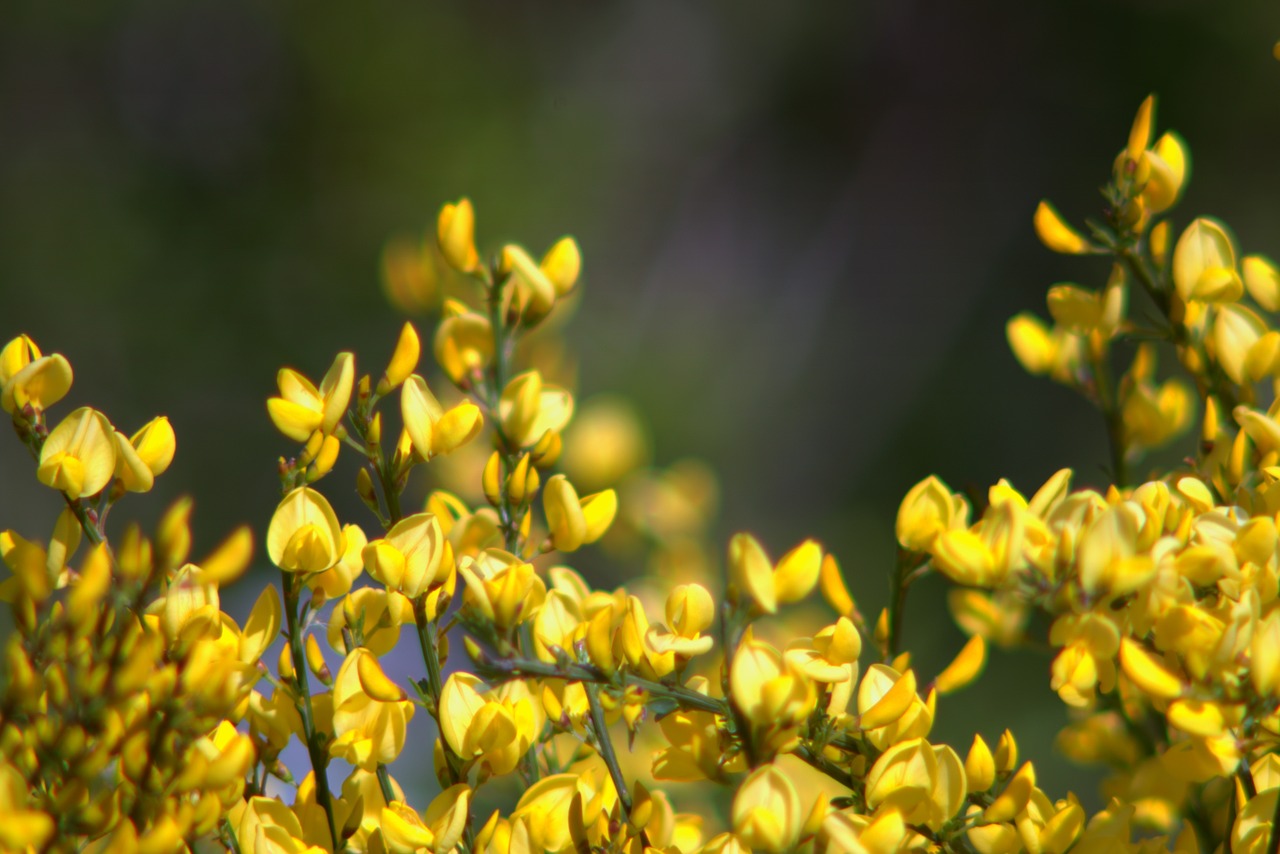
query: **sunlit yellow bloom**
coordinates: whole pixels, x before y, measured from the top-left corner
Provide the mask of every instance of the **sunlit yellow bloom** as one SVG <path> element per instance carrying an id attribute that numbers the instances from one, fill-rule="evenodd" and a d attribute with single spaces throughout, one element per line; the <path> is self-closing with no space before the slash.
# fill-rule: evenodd
<path id="1" fill-rule="evenodd" d="M 332 567 L 342 559 L 345 548 L 344 534 L 328 501 L 320 493 L 307 487 L 299 487 L 288 494 L 276 509 L 267 531 L 267 552 L 273 563 L 284 570 L 306 574 L 320 572 Z"/>
<path id="2" fill-rule="evenodd" d="M 357 646 L 364 646 L 378 656 L 385 655 L 395 647 L 403 624 L 414 622 L 413 607 L 409 599 L 401 593 L 380 588 L 365 587 L 353 591 L 342 599 L 341 605 L 333 610 L 328 626 L 327 639 L 332 648 L 345 655 L 350 651 L 343 637 L 343 629 L 351 631 Z"/>
<path id="3" fill-rule="evenodd" d="M 36 411 L 42 411 L 57 402 L 69 391 L 73 378 L 71 366 L 61 354 L 42 355 L 34 341 L 26 335 L 22 335 L 7 343 L 0 353 L 0 404 L 5 412 L 12 413 L 29 405 Z"/>
<path id="4" fill-rule="evenodd" d="M 781 854 L 795 847 L 805 818 L 797 791 L 786 774 L 769 763 L 757 769 L 744 780 L 735 794 L 732 812 L 733 829 L 736 835 L 753 850 Z"/>
<path id="5" fill-rule="evenodd" d="M 822 548 L 814 541 L 808 540 L 793 549 L 774 565 L 757 540 L 749 534 L 739 533 L 732 538 L 729 547 L 730 579 L 737 588 L 748 595 L 758 608 L 766 613 L 776 613 L 779 605 L 799 601 L 807 596 L 817 584 L 822 564 Z"/>
<path id="6" fill-rule="evenodd" d="M 929 550 L 937 536 L 953 527 L 959 521 L 956 501 L 946 484 L 933 475 L 918 483 L 907 493 L 899 507 L 896 525 L 897 540 L 902 547 L 911 551 L 924 552 Z"/>
<path id="7" fill-rule="evenodd" d="M 1236 270 L 1236 257 L 1233 242 L 1223 227 L 1212 219 L 1200 218 L 1195 220 L 1184 230 L 1175 247 L 1172 264 L 1172 275 L 1179 296 L 1186 302 L 1197 300 L 1205 302 L 1235 302 L 1243 293 L 1243 282 Z"/>
<path id="8" fill-rule="evenodd" d="M 386 537 L 369 543 L 363 551 L 363 561 L 371 576 L 391 589 L 397 590 L 415 599 L 429 588 L 443 582 L 445 576 L 453 567 L 442 564 L 444 541 L 440 526 L 435 516 L 429 513 L 419 513 L 404 518 L 388 531 Z"/>
<path id="9" fill-rule="evenodd" d="M 47 436 L 41 451 L 36 475 L 42 483 L 64 492 L 73 499 L 96 494 L 106 487 L 115 473 L 117 448 L 114 429 L 104 414 L 84 406 L 70 414 Z"/>
<path id="10" fill-rule="evenodd" d="M 457 755 L 466 760 L 478 760 L 492 775 L 510 774 L 541 731 L 540 708 L 530 695 L 524 682 L 509 682 L 500 691 L 481 693 L 483 683 L 472 674 L 454 673 L 447 679 L 441 698 L 441 731 L 444 739 Z"/>
<path id="11" fill-rule="evenodd" d="M 541 374 L 536 371 L 529 371 L 515 377 L 509 381 L 501 396 L 499 410 L 503 431 L 509 441 L 522 448 L 532 447 L 548 432 L 560 432 L 568 423 L 573 413 L 573 400 L 569 392 L 557 387 L 544 384 Z"/>
<path id="12" fill-rule="evenodd" d="M 379 697 L 370 696 L 369 687 L 381 688 L 386 680 L 371 651 L 360 646 L 348 654 L 334 679 L 333 696 L 333 723 L 335 739 L 330 749 L 332 753 L 366 770 L 373 770 L 378 763 L 386 764 L 394 761 L 404 747 L 407 723 L 413 716 L 416 707 L 398 691 L 391 695 L 381 692 Z M 381 675 L 383 680 L 371 687 L 369 675 Z"/>
<path id="13" fill-rule="evenodd" d="M 483 418 L 478 407 L 469 400 L 465 400 L 448 410 L 444 410 L 427 386 L 425 379 L 414 373 L 403 382 L 401 396 L 401 409 L 406 431 L 411 439 L 413 448 L 423 459 L 428 460 L 437 455 L 450 453 L 475 438 L 483 427 Z"/>
<path id="14" fill-rule="evenodd" d="M 538 577 L 533 566 L 502 550 L 488 549 L 475 558 L 463 556 L 458 563 L 458 570 L 466 585 L 466 603 L 477 609 L 484 618 L 504 630 L 530 619 L 541 605 L 546 595 L 545 583 Z"/>
<path id="15" fill-rule="evenodd" d="M 813 710 L 817 701 L 815 683 L 769 644 L 748 636 L 741 643 L 734 658 L 730 674 L 731 697 L 746 720 L 752 725 L 754 738 L 767 755 L 789 752 L 797 747 L 799 738 L 797 728 Z"/>
<path id="16" fill-rule="evenodd" d="M 342 535 L 345 548 L 339 561 L 327 570 L 305 576 L 305 584 L 314 590 L 323 591 L 326 597 L 332 599 L 345 595 L 350 591 L 355 580 L 361 573 L 364 565 L 363 551 L 368 541 L 363 531 L 354 523 L 342 526 Z"/>
<path id="17" fill-rule="evenodd" d="M 324 435 L 333 434 L 339 427 L 349 404 L 354 382 L 354 356 L 347 351 L 338 355 L 317 389 L 305 376 L 291 369 L 281 369 L 277 378 L 281 396 L 268 399 L 268 412 L 277 428 L 287 437 L 299 442 L 306 442 L 314 431 L 320 430 Z"/>
<path id="18" fill-rule="evenodd" d="M 580 499 L 573 486 L 564 475 L 556 475 L 549 479 L 543 490 L 543 501 L 549 529 L 554 547 L 561 552 L 575 551 L 583 545 L 592 543 L 602 537 L 612 523 L 617 513 L 617 496 L 615 490 L 609 489 Z"/>

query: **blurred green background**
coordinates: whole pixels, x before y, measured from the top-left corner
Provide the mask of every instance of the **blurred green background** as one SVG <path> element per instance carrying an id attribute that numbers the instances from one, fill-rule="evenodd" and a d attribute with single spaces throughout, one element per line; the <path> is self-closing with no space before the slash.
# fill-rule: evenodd
<path id="1" fill-rule="evenodd" d="M 1100 207 L 1099 187 L 1144 95 L 1159 92 L 1158 127 L 1180 131 L 1194 154 L 1194 173 L 1177 221 L 1202 213 L 1226 218 L 1248 251 L 1279 252 L 1280 66 L 1272 57 L 1280 16 L 1276 3 L 1166 2 L 702 2 L 253 3 L 246 0 L 85 4 L 20 2 L 0 9 L 0 334 L 28 333 L 75 365 L 74 402 L 99 406 L 128 433 L 159 412 L 170 416 L 180 438 L 176 462 L 151 495 L 126 502 L 145 522 L 182 491 L 197 495 L 197 555 L 242 521 L 263 532 L 278 493 L 273 460 L 290 449 L 265 417 L 277 367 L 289 364 L 318 379 L 339 349 L 354 349 L 367 371 L 382 368 L 400 324 L 378 289 L 378 255 L 390 234 L 422 232 L 444 200 L 471 196 L 483 246 L 514 238 L 538 251 L 566 232 L 583 246 L 585 299 L 568 335 L 581 360 L 581 392 L 623 391 L 650 419 L 658 463 L 696 454 L 720 471 L 724 493 L 722 535 L 750 528 L 776 553 L 815 535 L 840 557 L 866 614 L 885 603 L 896 502 L 916 480 L 934 471 L 956 488 L 984 488 L 1003 475 L 1028 491 L 1064 464 L 1077 468 L 1079 484 L 1100 482 L 1106 444 L 1099 418 L 1069 392 L 1022 373 L 1003 341 L 1008 316 L 1042 308 L 1046 287 L 1063 279 L 1101 286 L 1106 265 L 1052 255 L 1034 239 L 1030 214 L 1043 196 L 1076 222 Z M 981 687 L 944 701 L 936 734 L 965 750 L 975 728 L 991 740 L 1008 725 L 1044 760 L 1065 713 L 1048 688 L 1048 658 L 997 654 Z M 0 443 L 0 526 L 44 538 L 58 502 L 33 480 L 21 447 Z M 931 580 L 912 593 L 907 633 L 924 673 L 937 672 L 961 639 L 942 612 L 943 585 Z M 1092 779 L 1049 765 L 1040 776 L 1055 793 Z M 367 520 L 337 480 L 329 488 L 343 517 Z M 243 615 L 258 583 L 246 582 L 233 613 Z"/>

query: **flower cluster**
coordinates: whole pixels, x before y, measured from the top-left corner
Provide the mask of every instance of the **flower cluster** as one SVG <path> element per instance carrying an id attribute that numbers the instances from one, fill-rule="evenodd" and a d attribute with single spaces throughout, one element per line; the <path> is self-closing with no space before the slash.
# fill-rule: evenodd
<path id="1" fill-rule="evenodd" d="M 1002 480 L 979 509 L 933 476 L 913 487 L 899 507 L 893 602 L 869 624 L 850 595 L 836 558 L 810 539 L 776 557 L 751 533 L 732 537 L 720 571 L 705 538 L 715 503 L 715 481 L 694 462 L 646 470 L 643 433 L 625 404 L 575 405 L 572 362 L 555 333 L 578 299 L 581 258 L 574 239 L 562 238 L 538 259 L 516 243 L 480 253 L 470 201 L 445 205 L 428 244 L 391 243 L 383 267 L 389 296 L 406 312 L 439 311 L 430 350 L 440 371 L 428 380 L 418 328 L 406 322 L 383 371 L 361 374 L 354 353 L 339 353 L 320 383 L 283 368 L 266 413 L 294 450 L 279 460 L 280 502 L 265 529 L 265 556 L 278 572 L 241 626 L 221 610 L 220 593 L 253 563 L 254 535 L 241 528 L 198 563 L 189 561 L 191 500 L 178 501 L 149 536 L 134 524 L 108 534 L 108 514 L 129 492 L 146 492 L 171 463 L 177 440 L 164 417 L 127 436 L 88 406 L 49 420 L 72 384 L 71 364 L 21 335 L 0 351 L 1 400 L 43 483 L 65 503 L 47 542 L 0 532 L 0 554 L 11 573 L 0 588 L 14 615 L 0 679 L 0 849 L 17 851 L 172 852 L 222 847 L 245 854 L 357 851 L 491 854 L 948 851 L 987 854 L 1194 850 L 1272 851 L 1280 791 L 1280 409 L 1262 409 L 1280 375 L 1280 336 L 1262 314 L 1280 308 L 1280 272 L 1261 255 L 1241 258 L 1223 225 L 1197 218 L 1175 238 L 1169 215 L 1188 176 L 1185 144 L 1169 133 L 1152 142 L 1153 100 L 1145 101 L 1106 187 L 1104 219 L 1079 232 L 1043 203 L 1034 226 L 1051 250 L 1111 259 L 1104 288 L 1058 285 L 1048 292 L 1052 326 L 1028 314 L 1009 322 L 1009 341 L 1024 366 L 1074 388 L 1099 408 L 1112 448 L 1112 483 L 1073 492 L 1065 469 L 1027 497 Z M 1110 766 L 1105 808 L 1091 816 L 1075 795 L 1045 791 L 1012 733 L 955 747 L 929 740 L 940 703 L 981 676 L 991 645 L 1051 645 L 1050 684 L 1074 714 L 1059 743 L 1072 759 Z M 950 608 L 970 639 L 940 673 L 921 673 L 904 648 L 903 607 L 910 584 L 931 571 L 955 581 Z M 595 589 L 564 560 L 593 544 L 649 555 L 651 575 L 625 587 Z M 1177 468 L 1131 484 L 1128 468 L 1188 428 L 1203 404 L 1200 452 Z M 324 493 L 345 458 L 369 519 L 341 520 Z M 439 791 L 415 806 L 391 772 L 401 762 L 432 768 Z M 1158 342 L 1168 342 L 1191 382 L 1156 378 Z M 1133 284 L 1161 317 L 1152 329 L 1128 319 Z M 305 750 L 308 766 L 296 776 L 281 759 L 291 743 Z M 399 675 L 391 653 L 412 649 L 415 673 Z M 436 738 L 411 738 L 414 717 L 430 718 Z M 1032 638 L 1032 612 L 1048 615 L 1047 639 Z"/>

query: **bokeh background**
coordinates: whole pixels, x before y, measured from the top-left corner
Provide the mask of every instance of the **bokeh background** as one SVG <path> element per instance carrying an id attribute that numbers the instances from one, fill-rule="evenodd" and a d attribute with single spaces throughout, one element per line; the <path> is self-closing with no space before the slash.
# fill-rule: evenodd
<path id="1" fill-rule="evenodd" d="M 27 332 L 76 366 L 75 401 L 101 407 L 127 432 L 163 412 L 179 432 L 178 459 L 151 495 L 127 502 L 147 522 L 182 491 L 196 494 L 197 554 L 241 521 L 263 530 L 276 500 L 275 458 L 291 448 L 271 427 L 263 406 L 282 364 L 319 378 L 338 349 L 354 349 L 368 371 L 382 368 L 400 324 L 379 290 L 379 254 L 391 234 L 421 234 L 443 201 L 468 194 L 477 206 L 482 246 L 516 238 L 537 251 L 568 232 L 584 247 L 584 300 L 567 336 L 580 355 L 580 394 L 621 391 L 646 415 L 658 464 L 696 455 L 718 470 L 724 497 L 719 536 L 750 528 L 777 553 L 811 535 L 837 553 L 867 614 L 886 601 L 894 511 L 903 492 L 929 472 L 978 491 L 1002 476 L 1029 490 L 1064 464 L 1097 483 L 1106 446 L 1099 418 L 1069 392 L 1023 374 L 1006 348 L 1003 323 L 1019 310 L 1043 311 L 1044 290 L 1059 280 L 1101 286 L 1106 266 L 1050 254 L 1033 237 L 1030 214 L 1043 196 L 1076 222 L 1099 207 L 1099 187 L 1143 96 L 1159 92 L 1158 123 L 1189 141 L 1195 168 L 1178 221 L 1203 212 L 1227 219 L 1248 251 L 1280 252 L 1280 65 L 1272 57 L 1280 10 L 1274 3 L 1204 0 L 736 3 L 409 2 L 315 3 L 226 0 L 92 4 L 15 1 L 0 10 L 0 335 Z M 982 687 L 945 700 L 936 733 L 963 751 L 976 728 L 991 740 L 1010 725 L 1056 791 L 1093 784 L 1052 757 L 1051 741 L 1066 715 L 1048 687 L 1048 657 L 996 654 Z M 21 447 L 0 442 L 0 525 L 43 538 L 58 502 L 32 479 Z M 943 584 L 928 582 L 912 593 L 907 634 L 924 672 L 937 672 L 961 639 L 942 612 Z M 330 484 L 342 516 L 361 519 L 346 485 Z M 229 610 L 243 616 L 266 571 Z M 637 569 L 623 564 L 608 569 L 619 582 Z"/>

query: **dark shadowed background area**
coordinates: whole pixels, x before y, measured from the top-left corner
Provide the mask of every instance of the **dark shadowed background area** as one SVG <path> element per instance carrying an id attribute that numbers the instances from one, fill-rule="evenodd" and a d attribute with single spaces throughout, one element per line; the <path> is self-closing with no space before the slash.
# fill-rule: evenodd
<path id="1" fill-rule="evenodd" d="M 126 433 L 164 412 L 179 433 L 178 458 L 151 495 L 126 502 L 148 523 L 181 491 L 196 494 L 197 554 L 244 520 L 263 532 L 278 495 L 273 460 L 291 448 L 272 428 L 263 406 L 282 364 L 319 378 L 338 349 L 354 349 L 368 371 L 385 364 L 400 323 L 379 290 L 378 255 L 390 234 L 421 232 L 445 199 L 472 197 L 482 246 L 513 238 L 539 250 L 566 232 L 583 246 L 585 299 L 568 335 L 581 359 L 580 392 L 622 391 L 649 417 L 659 464 L 692 454 L 712 462 L 724 485 L 723 531 L 755 530 L 776 553 L 812 534 L 839 555 L 866 613 L 875 614 L 886 598 L 896 503 L 913 482 L 934 471 L 959 490 L 1007 477 L 1029 491 L 1062 465 L 1077 468 L 1079 483 L 1099 482 L 1106 441 L 1099 417 L 1068 391 L 1023 374 L 1004 344 L 1004 322 L 1020 310 L 1043 312 L 1046 287 L 1064 279 L 1100 287 L 1106 264 L 1052 255 L 1035 240 L 1030 215 L 1043 196 L 1077 222 L 1100 206 L 1099 188 L 1145 94 L 1159 92 L 1158 126 L 1178 130 L 1191 147 L 1195 170 L 1176 222 L 1204 213 L 1226 218 L 1247 251 L 1280 253 L 1280 65 L 1272 57 L 1280 10 L 1274 3 L 1177 0 L 1060 2 L 576 3 L 306 3 L 199 0 L 181 3 L 9 3 L 0 14 L 0 335 L 28 334 L 75 365 L 74 403 L 101 407 Z M 980 687 L 943 701 L 936 734 L 963 751 L 976 728 L 991 740 L 1010 725 L 1034 757 L 1045 757 L 1066 713 L 1048 688 L 1048 658 L 998 654 Z M 0 526 L 43 539 L 57 505 L 15 440 L 0 443 Z M 943 613 L 941 582 L 914 590 L 906 634 L 926 672 L 937 672 L 961 640 Z M 1049 765 L 1040 776 L 1053 792 L 1090 782 Z M 242 617 L 265 572 L 230 610 Z M 333 482 L 340 515 L 358 510 Z"/>

